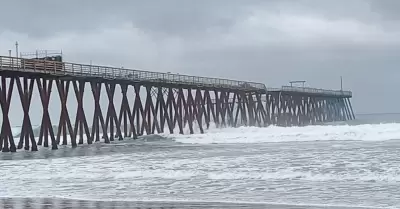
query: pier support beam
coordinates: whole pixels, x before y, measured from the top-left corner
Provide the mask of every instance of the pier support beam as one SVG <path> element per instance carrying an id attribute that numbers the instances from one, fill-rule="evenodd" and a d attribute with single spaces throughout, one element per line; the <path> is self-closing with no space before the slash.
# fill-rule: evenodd
<path id="1" fill-rule="evenodd" d="M 16 148 L 9 119 L 9 111 L 12 95 L 14 85 L 15 77 L 11 78 L 7 89 L 6 78 L 5 76 L 1 77 L 1 87 L 0 104 L 2 111 L 3 118 L 2 122 L 2 126 L 0 134 L 0 148 L 2 148 L 2 152 L 16 152 Z"/>
<path id="2" fill-rule="evenodd" d="M 21 105 L 24 113 L 23 122 L 21 129 L 20 136 L 20 140 L 17 148 L 20 149 L 24 148 L 25 150 L 29 150 L 30 148 L 29 144 L 31 141 L 32 147 L 32 151 L 37 151 L 37 146 L 34 135 L 30 118 L 29 113 L 29 109 L 30 109 L 33 90 L 34 84 L 34 80 L 28 80 L 28 78 L 24 77 L 23 80 L 23 85 L 22 87 L 20 78 L 16 78 L 15 81 L 16 80 L 18 90 L 21 102 Z M 25 142 L 25 147 L 24 145 Z"/>

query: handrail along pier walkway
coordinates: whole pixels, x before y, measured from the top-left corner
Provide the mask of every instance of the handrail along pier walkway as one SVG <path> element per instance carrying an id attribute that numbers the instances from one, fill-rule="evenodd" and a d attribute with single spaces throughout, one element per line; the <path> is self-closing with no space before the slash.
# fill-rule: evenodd
<path id="1" fill-rule="evenodd" d="M 92 65 L 42 60 L 35 60 L 34 64 L 40 63 L 42 64 L 27 66 L 22 64 L 22 60 L 28 60 L 22 58 L 8 57 L 0 56 L 0 67 L 2 71 L 6 70 L 24 72 L 53 75 L 58 77 L 65 76 L 91 78 L 100 78 L 106 80 L 114 80 L 138 82 L 151 83 L 163 83 L 173 85 L 183 85 L 210 88 L 233 89 L 247 91 L 259 91 L 265 93 L 268 91 L 299 92 L 303 93 L 328 95 L 336 96 L 351 97 L 352 95 L 351 91 L 330 90 L 304 87 L 281 86 L 283 88 L 268 88 L 262 83 L 251 82 L 217 78 L 206 77 L 185 75 L 169 73 L 157 72 L 120 68 Z"/>

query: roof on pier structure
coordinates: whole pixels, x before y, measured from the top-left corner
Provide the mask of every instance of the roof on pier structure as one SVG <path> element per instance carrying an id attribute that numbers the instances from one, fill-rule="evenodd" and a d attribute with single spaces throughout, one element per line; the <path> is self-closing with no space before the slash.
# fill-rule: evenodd
<path id="1" fill-rule="evenodd" d="M 351 97 L 351 92 L 345 91 L 337 91 L 308 88 L 288 87 L 283 87 L 279 89 L 269 89 L 262 83 L 226 79 L 205 77 L 195 76 L 167 73 L 128 69 L 103 66 L 92 65 L 53 61 L 47 60 L 29 59 L 13 57 L 0 56 L 0 71 L 5 72 L 11 75 L 26 75 L 26 73 L 33 75 L 45 77 L 60 77 L 64 79 L 77 80 L 77 79 L 96 80 L 123 83 L 136 83 L 149 84 L 154 86 L 201 89 L 214 89 L 237 90 L 249 92 L 257 92 L 261 93 L 274 92 L 280 92 L 287 93 L 291 92 L 301 94 L 312 94 L 317 95 L 321 94 L 333 96 L 348 95 L 345 97 Z"/>

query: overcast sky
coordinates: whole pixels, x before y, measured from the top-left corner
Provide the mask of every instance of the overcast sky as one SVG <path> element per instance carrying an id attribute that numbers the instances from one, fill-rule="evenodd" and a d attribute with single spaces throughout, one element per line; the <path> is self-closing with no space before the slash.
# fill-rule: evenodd
<path id="1" fill-rule="evenodd" d="M 306 80 L 309 87 L 340 89 L 340 76 L 343 76 L 344 88 L 353 91 L 353 102 L 356 113 L 385 112 L 400 112 L 400 48 L 400 0 L 190 0 L 126 0 L 114 1 L 92 0 L 0 0 L 0 54 L 6 55 L 9 48 L 14 50 L 14 42 L 19 41 L 20 51 L 29 52 L 37 49 L 62 50 L 66 61 L 100 64 L 166 72 L 173 72 L 262 82 L 271 87 L 287 85 L 290 80 Z"/>

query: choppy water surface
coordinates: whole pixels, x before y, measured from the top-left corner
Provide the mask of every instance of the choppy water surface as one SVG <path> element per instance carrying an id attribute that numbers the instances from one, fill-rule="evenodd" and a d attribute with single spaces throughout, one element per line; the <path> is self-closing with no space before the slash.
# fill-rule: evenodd
<path id="1" fill-rule="evenodd" d="M 72 149 L 68 147 L 55 151 L 43 150 L 36 153 L 25 152 L 0 154 L 1 159 L 0 184 L 0 197 L 33 197 L 51 198 L 58 201 L 62 198 L 80 199 L 82 204 L 87 200 L 106 200 L 135 201 L 130 206 L 139 204 L 156 207 L 168 204 L 172 208 L 180 208 L 176 205 L 192 208 L 210 208 L 212 202 L 220 202 L 215 208 L 247 207 L 252 208 L 320 208 L 324 206 L 337 207 L 396 208 L 400 207 L 400 139 L 400 124 L 394 124 L 322 126 L 280 128 L 276 127 L 262 128 L 246 128 L 215 130 L 210 130 L 207 134 L 186 136 L 170 135 L 145 137 L 136 141 L 125 141 L 112 144 L 98 144 Z M 95 202 L 90 202 L 86 205 L 95 205 Z"/>

